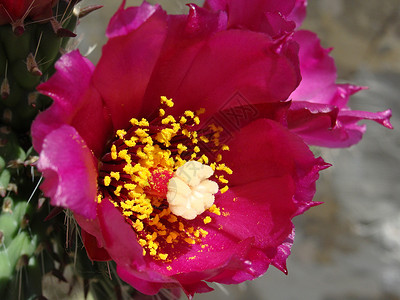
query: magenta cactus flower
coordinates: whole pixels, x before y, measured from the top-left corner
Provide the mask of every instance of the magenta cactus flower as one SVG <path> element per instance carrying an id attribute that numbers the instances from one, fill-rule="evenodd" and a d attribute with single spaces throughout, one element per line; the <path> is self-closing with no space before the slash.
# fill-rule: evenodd
<path id="1" fill-rule="evenodd" d="M 209 0 L 203 8 L 190 4 L 189 15 L 167 15 L 160 6 L 144 3 L 139 7 L 125 8 L 125 1 L 111 20 L 107 30 L 108 41 L 96 68 L 76 51 L 66 54 L 57 62 L 55 75 L 39 87 L 39 91 L 53 98 L 53 105 L 37 117 L 32 128 L 33 143 L 40 156 L 38 167 L 46 179 L 41 187 L 53 205 L 71 209 L 82 229 L 82 236 L 89 258 L 100 261 L 115 260 L 119 277 L 144 294 L 155 294 L 162 288 L 181 288 L 188 296 L 212 290 L 206 282 L 233 284 L 260 277 L 272 265 L 286 273 L 286 262 L 294 237 L 293 217 L 318 204 L 312 200 L 319 171 L 329 166 L 320 158 L 315 158 L 306 143 L 340 146 L 356 143 L 363 128 L 355 124 L 362 118 L 377 120 L 390 128 L 389 113 L 352 112 L 346 106 L 347 97 L 355 88 L 336 85 L 333 62 L 312 33 L 294 31 L 305 15 L 305 1 L 279 1 Z M 314 74 L 323 74 L 312 89 Z M 311 64 L 314 53 L 321 52 Z"/>

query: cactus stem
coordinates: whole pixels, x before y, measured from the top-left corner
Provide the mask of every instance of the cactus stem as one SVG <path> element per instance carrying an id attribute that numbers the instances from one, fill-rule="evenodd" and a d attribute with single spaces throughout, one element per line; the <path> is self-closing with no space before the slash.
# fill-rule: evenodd
<path id="1" fill-rule="evenodd" d="M 26 17 L 24 14 L 24 17 L 18 20 L 14 21 L 13 19 L 7 10 L 5 6 L 1 4 L 1 6 L 8 16 L 11 22 L 13 32 L 18 36 L 22 35 L 24 32 L 25 31 L 24 26 L 24 18 Z"/>
<path id="2" fill-rule="evenodd" d="M 12 213 L 12 203 L 11 199 L 7 197 L 6 199 L 5 197 L 2 208 L 2 212 L 7 213 Z"/>
<path id="3" fill-rule="evenodd" d="M 31 194 L 27 202 L 28 203 L 30 202 L 37 190 L 41 182 L 42 182 L 43 176 L 41 176 L 37 184 Z"/>
<path id="4" fill-rule="evenodd" d="M 10 93 L 10 87 L 7 77 L 5 77 L 2 82 L 0 89 L 2 99 L 7 99 Z"/>
<path id="5" fill-rule="evenodd" d="M 32 92 L 28 94 L 28 104 L 34 108 L 36 108 L 37 104 L 38 94 L 36 92 Z"/>
<path id="6" fill-rule="evenodd" d="M 25 32 L 24 21 L 29 14 L 33 8 L 33 5 L 35 1 L 32 1 L 22 17 L 19 19 L 14 21 L 8 12 L 4 7 L 4 9 L 10 18 L 12 22 L 11 21 L 12 29 L 13 31 L 16 36 L 20 36 L 21 35 Z"/>
<path id="7" fill-rule="evenodd" d="M 25 29 L 23 19 L 20 19 L 16 21 L 11 23 L 13 32 L 17 36 L 21 36 L 25 31 Z"/>
<path id="8" fill-rule="evenodd" d="M 7 77 L 8 65 L 8 61 L 6 61 L 5 72 L 5 78 L 4 78 L 0 87 L 0 92 L 2 99 L 7 99 L 10 93 L 10 86 Z"/>
<path id="9" fill-rule="evenodd" d="M 103 5 L 92 5 L 79 9 L 78 15 L 79 19 L 84 17 L 91 13 L 92 12 L 99 9 L 103 7 Z"/>
<path id="10" fill-rule="evenodd" d="M 7 123 L 11 123 L 12 117 L 12 112 L 9 108 L 5 108 L 7 109 L 4 109 L 3 116 L 3 120 Z"/>
<path id="11" fill-rule="evenodd" d="M 36 76 L 42 76 L 43 74 L 39 68 L 37 63 L 32 53 L 29 53 L 26 62 L 28 71 L 32 74 Z"/>
<path id="12" fill-rule="evenodd" d="M 75 10 L 75 6 L 80 0 L 69 0 L 67 6 L 65 9 L 63 14 L 61 18 L 61 23 L 63 23 L 71 17 Z M 67 17 L 65 15 L 71 6 L 74 8 L 72 9 Z M 58 8 L 57 6 L 57 10 L 58 12 Z"/>
<path id="13" fill-rule="evenodd" d="M 75 37 L 76 35 L 76 34 L 67 29 L 63 28 L 59 22 L 53 17 L 54 18 L 50 19 L 50 23 L 52 27 L 55 34 L 59 37 Z"/>

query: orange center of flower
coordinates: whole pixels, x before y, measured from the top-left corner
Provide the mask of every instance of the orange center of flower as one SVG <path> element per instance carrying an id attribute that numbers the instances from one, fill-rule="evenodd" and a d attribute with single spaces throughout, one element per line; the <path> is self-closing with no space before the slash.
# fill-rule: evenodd
<path id="1" fill-rule="evenodd" d="M 104 155 L 100 163 L 99 176 L 98 203 L 107 198 L 117 207 L 136 233 L 140 244 L 143 248 L 143 255 L 148 255 L 164 261 L 172 259 L 180 248 L 201 242 L 208 232 L 199 226 L 195 226 L 188 220 L 201 219 L 203 224 L 211 223 L 212 219 L 205 211 L 220 215 L 220 210 L 214 203 L 216 192 L 224 193 L 228 188 L 224 175 L 233 173 L 231 169 L 222 163 L 222 151 L 229 150 L 229 147 L 220 143 L 221 128 L 212 124 L 201 129 L 199 116 L 205 109 L 196 112 L 186 111 L 177 120 L 171 115 L 166 115 L 166 110 L 174 105 L 173 101 L 161 96 L 161 106 L 158 117 L 150 122 L 144 119 L 140 121 L 134 118 L 130 120 L 131 127 L 126 130 L 118 130 L 109 152 Z"/>

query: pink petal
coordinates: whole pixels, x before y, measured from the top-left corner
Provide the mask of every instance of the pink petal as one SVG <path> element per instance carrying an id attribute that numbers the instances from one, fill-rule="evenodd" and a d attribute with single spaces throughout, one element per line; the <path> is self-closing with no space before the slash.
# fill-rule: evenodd
<path id="1" fill-rule="evenodd" d="M 291 17 L 296 21 L 300 21 L 302 12 L 300 10 L 301 5 L 294 0 L 284 1 L 271 1 L 259 0 L 255 1 L 235 0 L 228 1 L 222 0 L 207 0 L 204 6 L 209 9 L 226 11 L 228 15 L 228 26 L 231 28 L 244 28 L 260 32 L 264 32 L 274 39 L 280 38 L 294 30 L 296 24 L 285 17 L 289 15 L 296 5 L 296 10 Z"/>
<path id="2" fill-rule="evenodd" d="M 359 111 L 351 111 L 347 104 L 351 95 L 364 88 L 347 84 L 336 84 L 336 69 L 333 58 L 329 56 L 330 49 L 325 49 L 321 47 L 319 38 L 313 33 L 308 31 L 299 31 L 294 35 L 294 39 L 299 43 L 300 47 L 299 57 L 302 80 L 299 86 L 289 97 L 293 100 L 293 104 L 289 111 L 288 121 L 288 125 L 291 130 L 301 136 L 307 143 L 327 147 L 348 147 L 355 144 L 361 140 L 362 136 L 366 129 L 364 125 L 359 125 L 358 122 L 362 120 L 373 120 L 383 125 L 388 128 L 392 128 L 389 120 L 391 116 L 391 111 L 387 111 L 375 113 Z"/>
<path id="3" fill-rule="evenodd" d="M 136 235 L 132 227 L 127 223 L 119 210 L 107 199 L 103 199 L 97 208 L 97 216 L 99 220 L 100 228 L 105 243 L 105 247 L 110 255 L 117 264 L 123 267 L 126 266 L 134 266 L 139 269 L 143 267 L 144 263 L 143 253 L 142 255 L 143 248 L 138 244 Z"/>
<path id="4" fill-rule="evenodd" d="M 79 214 L 75 213 L 74 216 L 75 219 L 81 228 L 82 240 L 85 246 L 87 252 L 90 259 L 94 261 L 100 260 L 101 261 L 105 261 L 112 260 L 105 248 L 106 246 L 102 234 L 98 218 L 92 219 L 88 219 L 84 217 Z"/>
<path id="5" fill-rule="evenodd" d="M 93 261 L 110 261 L 111 259 L 106 249 L 101 247 L 99 247 L 97 239 L 92 235 L 88 233 L 84 230 L 81 230 L 81 237 L 86 250 L 89 258 Z"/>
<path id="6" fill-rule="evenodd" d="M 160 5 L 152 5 L 146 2 L 143 2 L 140 7 L 129 7 L 125 10 L 124 8 L 126 4 L 126 0 L 123 0 L 117 12 L 111 18 L 107 28 L 106 33 L 107 37 L 110 38 L 126 35 L 133 31 L 137 29 L 151 17 L 155 13 L 160 9 Z"/>
<path id="7" fill-rule="evenodd" d="M 87 218 L 92 219 L 96 217 L 97 174 L 97 163 L 92 153 L 80 135 L 74 128 L 67 125 L 63 125 L 49 133 L 45 138 L 42 145 L 42 149 L 38 163 L 38 168 L 43 174 L 45 180 L 41 187 L 45 195 L 51 198 L 51 204 L 55 206 L 61 206 L 69 209 Z"/>
<path id="8" fill-rule="evenodd" d="M 245 100 L 249 104 L 280 101 L 285 100 L 298 84 L 300 79 L 297 67 L 296 46 L 290 43 L 277 54 L 275 45 L 262 34 L 243 30 L 231 30 L 214 33 L 209 39 L 199 42 L 195 40 L 179 41 L 170 45 L 169 51 L 164 51 L 154 71 L 146 96 L 146 102 L 158 101 L 160 94 L 173 98 L 175 103 L 173 110 L 176 116 L 188 109 L 195 110 L 205 106 L 206 110 L 203 120 L 226 107 L 235 95 L 239 93 Z M 149 108 L 142 116 L 151 113 Z"/>
<path id="9" fill-rule="evenodd" d="M 149 294 L 156 294 L 165 283 L 176 283 L 176 280 L 167 277 L 147 267 L 143 254 L 143 248 L 138 244 L 136 234 L 133 229 L 126 221 L 119 210 L 107 199 L 103 199 L 97 208 L 98 217 L 101 231 L 107 251 L 112 259 L 117 263 L 117 271 L 120 277 L 142 293 Z"/>
<path id="10" fill-rule="evenodd" d="M 70 125 L 75 128 L 92 151 L 98 156 L 102 153 L 104 145 L 110 133 L 111 127 L 101 99 L 96 90 L 91 87 L 91 80 L 94 67 L 90 61 L 80 55 L 79 51 L 74 51 L 62 56 L 56 64 L 56 72 L 49 80 L 38 87 L 40 92 L 54 99 L 54 101 L 50 108 L 39 114 L 32 125 L 33 146 L 39 153 L 42 148 L 42 144 L 46 136 L 52 131 L 66 124 Z"/>
<path id="11" fill-rule="evenodd" d="M 296 90 L 291 94 L 290 99 L 297 101 L 305 101 L 319 103 L 331 104 L 331 100 L 336 91 L 336 87 L 335 83 L 336 77 L 336 68 L 333 58 L 329 55 L 330 49 L 323 49 L 320 44 L 320 41 L 316 35 L 309 31 L 297 31 L 294 36 L 294 40 L 299 43 L 300 47 L 299 56 L 302 79 Z"/>
<path id="12" fill-rule="evenodd" d="M 158 293 L 163 287 L 164 283 L 162 282 L 154 282 L 150 280 L 143 280 L 142 278 L 135 276 L 136 272 L 132 271 L 128 268 L 121 267 L 117 264 L 117 272 L 120 278 L 129 284 L 137 290 L 142 293 L 149 295 L 154 295 Z"/>
<path id="13" fill-rule="evenodd" d="M 113 124 L 115 129 L 125 128 L 132 117 L 137 117 L 139 112 L 146 103 L 143 102 L 143 97 L 156 62 L 158 58 L 167 32 L 166 15 L 158 6 L 153 7 L 145 3 L 138 8 L 130 8 L 126 10 L 120 9 L 110 24 L 108 33 L 111 37 L 108 42 L 103 48 L 103 53 L 94 73 L 93 83 L 100 93 L 110 112 Z"/>
<path id="14" fill-rule="evenodd" d="M 288 19 L 293 21 L 296 23 L 296 27 L 299 28 L 306 16 L 306 14 L 307 0 L 296 0 L 295 6 L 294 7 L 290 14 L 288 15 Z"/>
<path id="15" fill-rule="evenodd" d="M 227 17 L 226 13 L 222 12 L 211 12 L 194 4 L 188 4 L 189 8 L 189 13 L 187 17 L 185 29 L 185 34 L 197 38 L 202 36 L 206 36 L 215 32 L 226 29 L 227 23 Z M 170 20 L 170 24 L 174 18 L 173 16 Z"/>

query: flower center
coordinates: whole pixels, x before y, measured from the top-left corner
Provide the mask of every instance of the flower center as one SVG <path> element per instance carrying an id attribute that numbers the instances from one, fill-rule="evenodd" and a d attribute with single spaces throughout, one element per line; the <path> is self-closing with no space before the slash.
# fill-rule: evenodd
<path id="1" fill-rule="evenodd" d="M 167 199 L 171 212 L 186 219 L 191 220 L 195 219 L 199 215 L 212 206 L 215 200 L 214 195 L 218 192 L 219 188 L 217 183 L 207 179 L 215 173 L 210 166 L 204 165 L 196 161 L 190 161 L 178 168 L 174 175 L 168 184 L 168 188 Z"/>
<path id="2" fill-rule="evenodd" d="M 140 121 L 134 118 L 130 120 L 130 128 L 117 131 L 109 152 L 102 157 L 99 169 L 98 203 L 106 198 L 114 204 L 136 232 L 139 244 L 143 247 L 143 254 L 162 260 L 172 259 L 181 247 L 186 247 L 199 242 L 208 234 L 206 230 L 198 226 L 193 226 L 190 220 L 201 219 L 205 225 L 212 221 L 210 214 L 221 215 L 220 209 L 214 204 L 215 199 L 214 194 L 223 193 L 228 189 L 228 181 L 224 176 L 233 172 L 222 162 L 222 151 L 229 150 L 228 146 L 222 145 L 219 140 L 222 129 L 212 124 L 203 128 L 199 128 L 201 109 L 197 112 L 187 111 L 177 120 L 171 115 L 166 115 L 166 110 L 174 105 L 173 101 L 161 96 L 161 106 L 158 117 L 150 121 L 144 119 Z"/>

